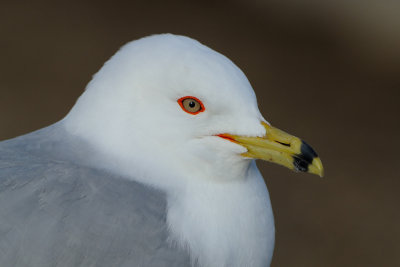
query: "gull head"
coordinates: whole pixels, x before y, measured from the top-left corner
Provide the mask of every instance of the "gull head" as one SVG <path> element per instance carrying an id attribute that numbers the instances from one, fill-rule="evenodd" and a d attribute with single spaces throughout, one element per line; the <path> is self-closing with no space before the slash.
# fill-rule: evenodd
<path id="1" fill-rule="evenodd" d="M 294 170 L 322 175 L 323 171 L 321 162 L 312 148 L 300 139 L 271 126 L 259 112 L 256 97 L 252 87 L 245 75 L 231 60 L 217 52 L 188 37 L 165 34 L 161 34 L 140 39 L 129 43 L 122 47 L 95 75 L 71 111 L 63 121 L 68 131 L 77 136 L 86 140 L 96 149 L 92 161 L 112 170 L 134 175 L 151 183 L 158 184 L 182 177 L 190 177 L 218 182 L 224 182 L 244 178 L 252 160 L 261 159 L 276 163 Z M 167 172 L 171 176 L 168 180 L 163 178 Z"/>

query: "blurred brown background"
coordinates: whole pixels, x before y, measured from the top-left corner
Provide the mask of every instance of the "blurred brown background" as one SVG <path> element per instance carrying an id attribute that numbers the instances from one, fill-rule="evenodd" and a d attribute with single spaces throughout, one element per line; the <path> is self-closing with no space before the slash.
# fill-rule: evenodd
<path id="1" fill-rule="evenodd" d="M 207 1 L 66 1 L 59 3 L 52 1 L 3 1 L 0 6 L 0 140 L 23 134 L 58 121 L 68 112 L 93 75 L 112 54 L 124 43 L 150 34 L 168 32 L 190 36 L 229 57 L 246 73 L 256 92 L 262 113 L 274 125 L 307 140 L 319 153 L 326 169 L 325 178 L 293 173 L 281 167 L 266 163 L 259 163 L 270 191 L 276 219 L 276 247 L 272 266 L 400 266 L 399 166 L 400 162 L 399 88 L 400 82 L 400 1 L 298 1 L 294 0 L 272 1 L 265 0 Z"/>

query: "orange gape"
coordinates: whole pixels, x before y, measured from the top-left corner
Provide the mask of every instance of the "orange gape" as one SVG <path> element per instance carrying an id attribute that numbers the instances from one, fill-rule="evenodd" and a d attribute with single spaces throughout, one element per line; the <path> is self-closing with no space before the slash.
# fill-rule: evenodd
<path id="1" fill-rule="evenodd" d="M 237 141 L 236 141 L 228 135 L 226 134 L 217 134 L 219 135 L 215 135 L 217 136 L 232 142 L 235 143 L 237 143 Z"/>

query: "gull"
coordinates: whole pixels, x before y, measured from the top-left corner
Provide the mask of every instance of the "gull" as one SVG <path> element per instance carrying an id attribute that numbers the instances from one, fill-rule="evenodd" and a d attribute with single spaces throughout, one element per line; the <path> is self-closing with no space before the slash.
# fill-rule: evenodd
<path id="1" fill-rule="evenodd" d="M 0 266 L 38 267 L 63 266 L 219 266 L 269 266 L 273 255 L 275 235 L 274 220 L 268 190 L 255 162 L 260 159 L 279 164 L 296 171 L 308 172 L 322 176 L 323 170 L 320 158 L 307 143 L 270 125 L 259 112 L 255 94 L 246 76 L 235 64 L 223 55 L 188 37 L 169 34 L 162 34 L 146 37 L 126 44 L 97 72 L 71 110 L 61 121 L 40 130 L 12 139 L 0 142 Z"/>

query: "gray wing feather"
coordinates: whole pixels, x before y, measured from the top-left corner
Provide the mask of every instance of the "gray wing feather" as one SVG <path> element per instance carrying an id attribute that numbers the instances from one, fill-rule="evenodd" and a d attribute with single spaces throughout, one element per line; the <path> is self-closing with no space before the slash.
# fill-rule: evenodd
<path id="1" fill-rule="evenodd" d="M 67 161 L 37 156 L 44 153 L 49 154 L 63 153 L 67 151 L 56 145 L 58 141 L 48 137 L 48 130 L 0 143 L 0 266 L 38 266 L 42 267 L 53 266 L 155 266 L 191 266 L 188 253 L 172 246 L 168 241 L 168 231 L 166 223 L 166 201 L 164 193 L 135 182 L 111 174 L 105 171 L 88 167 Z"/>

